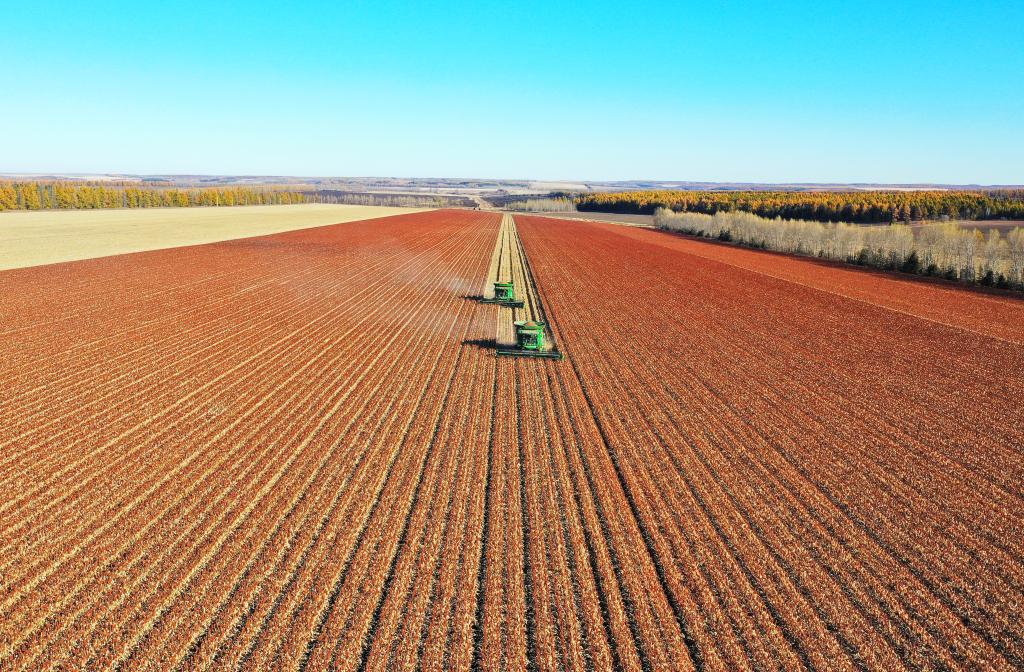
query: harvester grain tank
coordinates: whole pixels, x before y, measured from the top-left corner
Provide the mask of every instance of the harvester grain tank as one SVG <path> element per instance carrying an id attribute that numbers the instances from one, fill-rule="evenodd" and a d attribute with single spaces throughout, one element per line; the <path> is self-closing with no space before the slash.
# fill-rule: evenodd
<path id="1" fill-rule="evenodd" d="M 514 321 L 516 336 L 517 346 L 523 350 L 536 351 L 542 351 L 544 348 L 544 343 L 545 323 L 530 320 L 528 321 Z"/>

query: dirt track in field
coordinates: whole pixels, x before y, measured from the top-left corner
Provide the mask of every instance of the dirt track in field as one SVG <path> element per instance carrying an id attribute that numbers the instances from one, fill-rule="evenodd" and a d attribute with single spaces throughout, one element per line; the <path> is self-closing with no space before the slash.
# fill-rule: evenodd
<path id="1" fill-rule="evenodd" d="M 1021 666 L 1023 467 L 1024 302 L 611 225 L 515 216 L 517 228 L 564 361 L 499 359 L 488 346 L 500 308 L 472 300 L 483 292 L 501 218 L 494 212 L 437 211 L 213 244 L 0 272 L 0 542 L 0 667 L 324 669 L 524 669 L 893 669 Z"/>

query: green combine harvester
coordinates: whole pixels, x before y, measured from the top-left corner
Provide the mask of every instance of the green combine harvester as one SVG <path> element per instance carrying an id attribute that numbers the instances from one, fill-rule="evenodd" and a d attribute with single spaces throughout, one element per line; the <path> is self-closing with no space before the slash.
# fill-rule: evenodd
<path id="1" fill-rule="evenodd" d="M 511 307 L 520 308 L 524 306 L 524 301 L 516 299 L 515 288 L 513 282 L 494 282 L 494 299 L 482 299 L 482 303 L 491 303 Z"/>
<path id="2" fill-rule="evenodd" d="M 498 349 L 496 354 L 507 356 L 522 356 L 548 358 L 560 360 L 564 357 L 557 350 L 545 350 L 545 322 L 528 321 L 515 321 L 516 343 L 515 349 Z"/>

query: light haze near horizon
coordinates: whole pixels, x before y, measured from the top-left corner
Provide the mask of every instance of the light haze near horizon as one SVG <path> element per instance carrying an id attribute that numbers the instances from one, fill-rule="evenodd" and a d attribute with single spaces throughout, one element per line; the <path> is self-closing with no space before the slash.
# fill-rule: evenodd
<path id="1" fill-rule="evenodd" d="M 804 2 L 462 3 L 456 2 L 142 3 L 102 2 L 2 3 L 5 27 L 0 50 L 5 76 L 0 115 L 4 136 L 0 172 L 432 176 L 552 179 L 1024 184 L 1024 38 L 1024 2 Z"/>

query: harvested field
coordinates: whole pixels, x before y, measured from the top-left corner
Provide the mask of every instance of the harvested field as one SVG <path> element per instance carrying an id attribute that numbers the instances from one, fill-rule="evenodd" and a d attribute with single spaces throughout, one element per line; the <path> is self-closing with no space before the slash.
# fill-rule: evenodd
<path id="1" fill-rule="evenodd" d="M 197 246 L 1 272 L 0 282 L 0 612 L 0 668 L 5 669 L 524 669 L 902 669 L 1024 666 L 1022 554 L 1024 445 L 1024 302 L 613 225 L 516 216 L 515 227 L 564 361 L 495 358 L 492 347 L 500 306 L 477 302 L 500 259 L 501 215 L 486 212 L 436 211 Z"/>
<path id="2" fill-rule="evenodd" d="M 494 299 L 494 286 L 495 282 L 512 283 L 517 293 L 516 297 L 521 305 L 498 311 L 494 342 L 499 347 L 510 347 L 516 343 L 515 321 L 534 321 L 544 323 L 546 319 L 538 292 L 528 266 L 520 239 L 511 215 L 503 214 L 494 251 L 492 255 L 483 296 L 486 300 Z M 544 351 L 554 351 L 554 338 L 550 328 L 545 328 L 545 342 Z"/>
<path id="3" fill-rule="evenodd" d="M 17 268 L 143 251 L 201 244 L 418 211 L 410 208 L 340 205 L 303 204 L 285 205 L 95 210 L 58 210 L 0 213 L 0 269 Z"/>
<path id="4" fill-rule="evenodd" d="M 585 211 L 587 212 L 563 213 L 545 215 L 537 212 L 537 216 L 545 216 L 556 217 L 560 219 L 570 219 L 587 221 L 617 223 L 625 225 L 654 228 L 654 216 L 650 215 L 617 213 L 608 213 Z"/>

